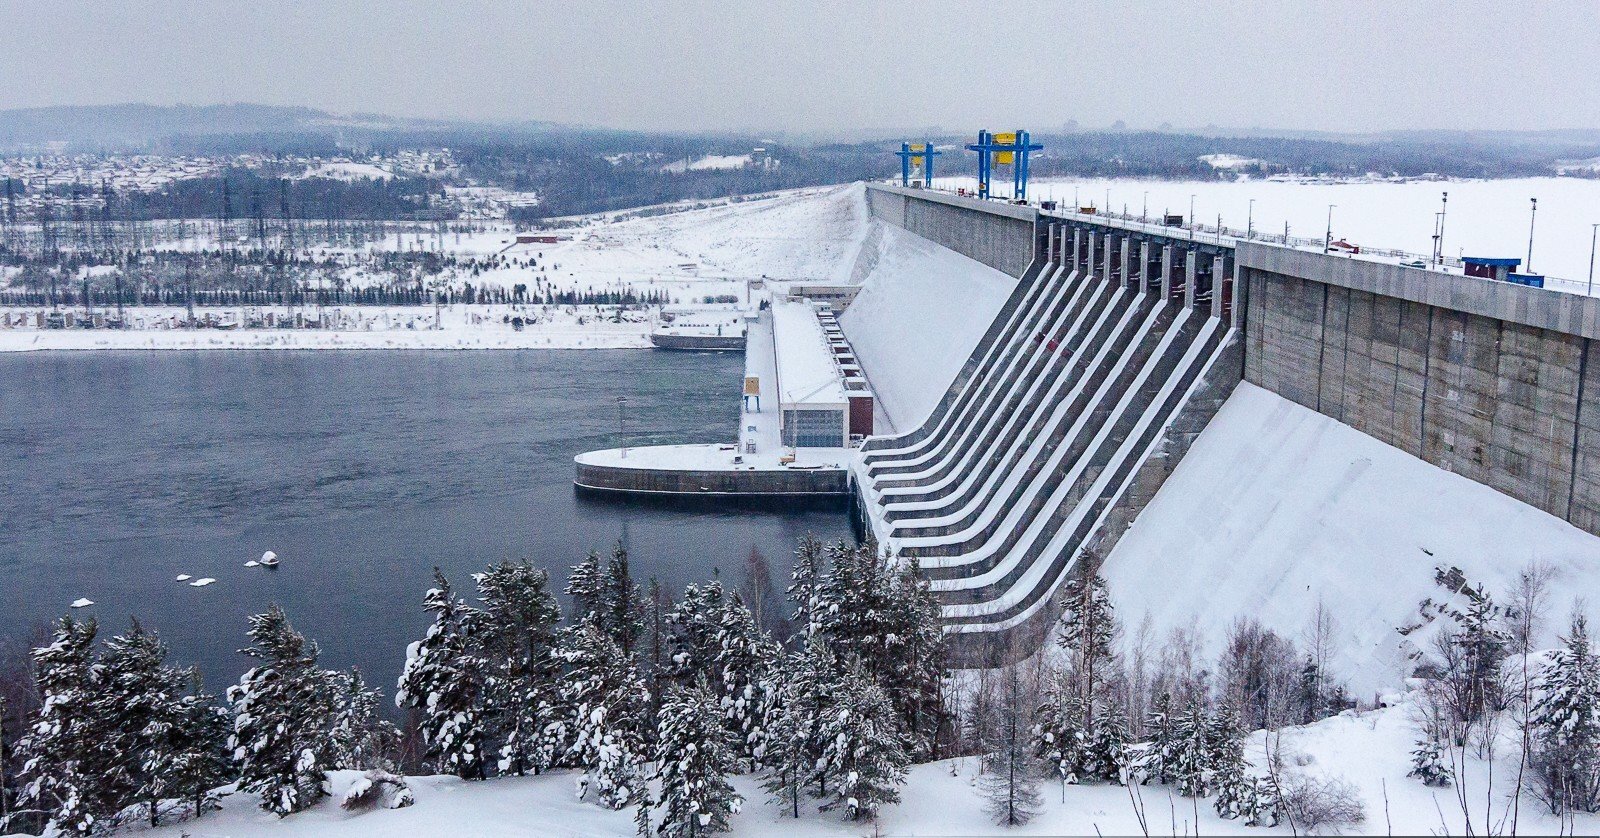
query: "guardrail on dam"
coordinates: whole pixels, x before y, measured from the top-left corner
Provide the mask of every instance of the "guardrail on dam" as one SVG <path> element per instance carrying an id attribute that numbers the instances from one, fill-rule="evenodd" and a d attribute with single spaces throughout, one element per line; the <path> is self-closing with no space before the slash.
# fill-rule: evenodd
<path id="1" fill-rule="evenodd" d="M 1054 594 L 1087 555 L 1106 557 L 1242 378 L 1428 460 L 1600 534 L 1600 403 L 1590 343 L 1600 334 L 1600 301 L 1569 294 L 1221 237 L 1198 241 L 1190 231 L 1075 214 L 1051 215 L 1026 207 L 890 186 L 868 185 L 868 204 L 874 216 L 1021 278 L 1017 287 L 927 420 L 905 435 L 868 439 L 853 475 L 864 519 L 881 542 L 897 555 L 915 558 L 937 592 L 958 657 L 975 664 L 998 661 L 1033 649 L 1060 613 Z"/>

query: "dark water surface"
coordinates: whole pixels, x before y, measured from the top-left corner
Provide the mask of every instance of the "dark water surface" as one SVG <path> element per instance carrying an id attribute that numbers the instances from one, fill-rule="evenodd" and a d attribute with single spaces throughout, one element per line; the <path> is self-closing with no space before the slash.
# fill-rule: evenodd
<path id="1" fill-rule="evenodd" d="M 438 564 L 459 588 L 470 588 L 470 572 L 505 558 L 525 558 L 551 569 L 558 582 L 586 551 L 626 541 L 639 579 L 655 576 L 674 590 L 719 568 L 736 580 L 750 547 L 760 548 L 785 578 L 794 542 L 807 530 L 832 539 L 849 532 L 844 512 L 693 510 L 579 497 L 573 493 L 571 457 L 583 450 L 617 444 L 617 396 L 625 396 L 628 443 L 714 441 L 735 438 L 742 359 L 736 355 L 620 351 L 34 353 L 0 356 L 0 640 L 27 639 L 81 596 L 98 603 L 74 614 L 99 617 L 104 630 L 122 630 L 133 615 L 162 634 L 180 661 L 200 664 L 211 689 L 221 689 L 244 669 L 245 617 L 278 601 L 303 632 L 320 642 L 327 666 L 358 666 L 388 694 L 403 662 L 404 649 L 428 624 L 418 602 Z M 283 560 L 275 571 L 243 566 L 270 548 Z M 203 589 L 174 581 L 178 573 L 218 580 Z"/>

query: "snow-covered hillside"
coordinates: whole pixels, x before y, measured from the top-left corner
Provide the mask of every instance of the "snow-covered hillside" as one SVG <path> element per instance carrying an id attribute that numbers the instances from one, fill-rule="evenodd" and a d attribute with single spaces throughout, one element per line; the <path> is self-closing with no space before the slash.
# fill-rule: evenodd
<path id="1" fill-rule="evenodd" d="M 911 770 L 899 805 L 885 809 L 877 825 L 846 822 L 836 813 L 819 813 L 809 804 L 797 821 L 767 800 L 755 776 L 733 777 L 735 787 L 747 800 L 744 810 L 733 819 L 733 836 L 842 838 L 876 834 L 902 836 L 1002 835 L 1134 835 L 1142 833 L 1135 805 L 1141 805 L 1150 835 L 1292 835 L 1291 827 L 1253 828 L 1216 816 L 1209 799 L 1186 798 L 1156 783 L 1131 790 L 1115 785 L 1060 786 L 1044 780 L 1040 815 L 1028 825 L 1011 829 L 998 828 L 986 815 L 977 782 L 978 760 L 967 758 L 923 764 Z M 542 776 L 471 782 L 440 776 L 410 778 L 416 802 L 410 808 L 349 813 L 326 800 L 312 809 L 280 819 L 260 810 L 251 794 L 226 797 L 223 812 L 142 833 L 154 836 L 229 836 L 233 838 L 399 838 L 403 836 L 552 836 L 592 838 L 634 835 L 633 811 L 609 811 L 575 798 L 572 773 L 558 772 Z M 1365 822 L 1345 831 L 1351 834 L 1466 834 L 1457 788 L 1432 788 L 1407 775 L 1416 729 L 1417 708 L 1409 698 L 1393 707 L 1360 713 L 1351 712 L 1304 727 L 1286 729 L 1280 737 L 1257 733 L 1247 742 L 1246 755 L 1263 772 L 1269 748 L 1281 756 L 1288 774 L 1343 780 L 1355 786 L 1365 811 Z M 1504 746 L 1495 765 L 1496 786 L 1488 785 L 1489 763 L 1469 755 L 1466 787 L 1476 830 L 1482 833 L 1485 810 L 1509 833 L 1508 792 L 1515 782 L 1518 750 Z M 1519 808 L 1519 834 L 1554 833 L 1559 823 L 1531 798 Z M 1580 815 L 1575 825 L 1578 835 L 1600 828 L 1600 818 Z M 336 796 L 355 778 L 354 772 L 336 773 Z"/>
<path id="2" fill-rule="evenodd" d="M 1299 637 L 1319 599 L 1337 619 L 1335 671 L 1361 695 L 1396 686 L 1409 671 L 1407 656 L 1427 644 L 1428 625 L 1402 636 L 1399 629 L 1425 623 L 1422 600 L 1447 601 L 1454 594 L 1435 582 L 1435 568 L 1460 568 L 1470 584 L 1482 583 L 1492 595 L 1507 596 L 1520 572 L 1537 562 L 1551 568 L 1553 599 L 1543 643 L 1551 644 L 1574 600 L 1600 603 L 1600 539 L 1486 486 L 1445 471 L 1266 390 L 1243 383 L 1106 560 L 1104 572 L 1124 626 L 1135 627 L 1147 616 L 1159 635 L 1194 625 L 1200 630 L 1207 658 L 1214 660 L 1234 619 L 1251 616 L 1289 638 Z"/>
<path id="3" fill-rule="evenodd" d="M 903 431 L 916 427 L 944 394 L 954 377 L 1015 286 L 1015 278 L 893 226 L 874 220 L 855 266 L 855 278 L 862 283 L 862 291 L 839 318 L 879 400 L 896 428 Z"/>

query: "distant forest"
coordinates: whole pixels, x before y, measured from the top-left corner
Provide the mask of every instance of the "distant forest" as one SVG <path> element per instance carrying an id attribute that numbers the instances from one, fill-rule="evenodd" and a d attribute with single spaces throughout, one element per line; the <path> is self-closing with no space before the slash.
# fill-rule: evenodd
<path id="1" fill-rule="evenodd" d="M 216 174 L 176 182 L 158 191 L 110 193 L 102 184 L 57 182 L 28 193 L 21 181 L 0 179 L 0 211 L 8 222 L 31 220 L 24 208 L 47 189 L 62 207 L 79 197 L 107 222 L 179 218 L 438 221 L 454 219 L 462 210 L 445 187 L 477 185 L 539 195 L 538 205 L 511 207 L 511 220 L 530 225 L 554 217 L 896 176 L 899 138 L 849 143 L 778 142 L 753 136 L 672 134 L 562 127 L 535 122 L 516 126 L 401 123 L 375 127 L 329 126 L 325 113 L 287 109 L 256 114 L 245 105 L 214 114 L 205 109 L 166 113 L 124 106 L 95 133 L 70 134 L 68 125 L 96 120 L 93 112 L 48 113 L 0 112 L 0 150 L 10 138 L 12 159 L 46 155 L 38 137 L 79 136 L 64 152 L 114 156 L 129 153 L 220 158 L 254 155 L 250 169 L 237 164 Z M 1131 177 L 1186 179 L 1284 174 L 1349 176 L 1367 174 L 1485 178 L 1552 175 L 1556 161 L 1600 158 L 1600 136 L 1590 132 L 1493 136 L 1420 132 L 1362 138 L 1221 136 L 1145 131 L 1035 133 L 1046 148 L 1033 159 L 1034 176 Z M 415 149 L 447 149 L 456 166 L 447 176 L 410 175 L 381 180 L 300 179 L 305 158 L 384 156 Z M 760 146 L 774 163 L 725 169 L 687 169 L 669 164 L 715 155 L 745 155 Z M 947 149 L 937 170 L 943 174 L 975 172 L 974 155 L 961 149 L 970 136 L 926 136 Z M 1233 155 L 1253 161 L 1229 170 L 1217 170 L 1199 158 L 1212 154 Z M 259 162 L 262 155 L 287 161 L 280 169 Z M 269 119 L 279 119 L 285 130 L 262 130 Z M 67 222 L 66 213 L 57 209 L 54 221 Z"/>

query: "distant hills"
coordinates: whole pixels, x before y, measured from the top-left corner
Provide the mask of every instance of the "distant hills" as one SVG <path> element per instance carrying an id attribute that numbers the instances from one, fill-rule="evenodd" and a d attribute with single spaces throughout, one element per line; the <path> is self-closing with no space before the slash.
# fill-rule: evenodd
<path id="1" fill-rule="evenodd" d="M 364 135 L 386 132 L 416 132 L 481 129 L 485 127 L 469 123 L 394 117 L 375 114 L 339 115 L 308 107 L 287 107 L 245 103 L 195 106 L 187 105 L 163 106 L 133 103 L 112 105 L 62 106 L 0 110 L 0 150 L 45 149 L 61 143 L 73 150 L 118 150 L 147 149 L 173 139 L 241 135 L 288 135 L 336 137 L 348 134 Z M 547 123 L 522 123 L 515 127 L 525 130 L 541 128 Z"/>

